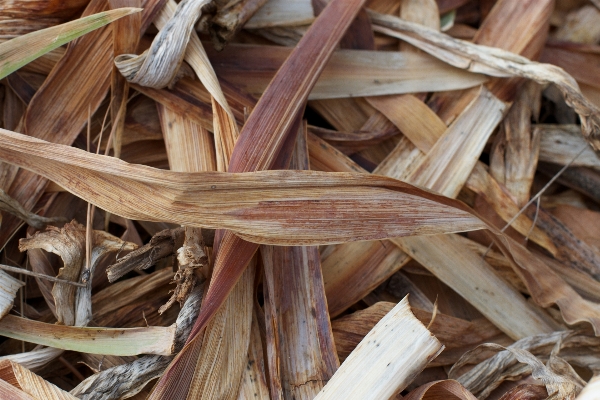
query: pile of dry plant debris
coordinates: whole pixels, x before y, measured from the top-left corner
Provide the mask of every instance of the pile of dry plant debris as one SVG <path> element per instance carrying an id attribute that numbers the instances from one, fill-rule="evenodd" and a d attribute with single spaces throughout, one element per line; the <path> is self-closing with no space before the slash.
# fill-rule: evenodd
<path id="1" fill-rule="evenodd" d="M 600 0 L 180 0 L 2 0 L 0 10 L 0 398 L 5 399 L 391 399 L 600 399 L 600 250 Z"/>

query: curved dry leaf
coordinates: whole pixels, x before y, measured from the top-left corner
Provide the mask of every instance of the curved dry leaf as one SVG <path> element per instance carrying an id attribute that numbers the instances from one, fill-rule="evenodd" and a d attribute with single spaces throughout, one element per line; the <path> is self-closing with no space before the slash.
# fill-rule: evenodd
<path id="1" fill-rule="evenodd" d="M 27 210 L 17 201 L 9 196 L 4 190 L 0 189 L 0 211 L 7 212 L 14 215 L 23 220 L 29 225 L 37 229 L 44 229 L 49 224 L 54 224 L 68 221 L 64 218 L 59 217 L 53 218 L 49 218 L 37 215 Z M 0 217 L 0 223 L 1 221 L 1 215 Z"/>
<path id="2" fill-rule="evenodd" d="M 216 172 L 186 173 L 159 170 L 139 165 L 132 165 L 113 158 L 91 154 L 74 148 L 50 143 L 0 129 L 0 158 L 48 177 L 78 196 L 114 214 L 136 220 L 171 221 L 192 226 L 230 229 L 242 237 L 256 243 L 310 245 L 350 241 L 484 229 L 488 226 L 474 215 L 464 204 L 390 178 L 360 174 L 305 171 L 266 171 L 254 173 L 233 174 Z"/>
<path id="3" fill-rule="evenodd" d="M 0 44 L 0 79 L 1 79 L 44 54 L 87 33 L 106 25 L 115 20 L 130 14 L 141 11 L 139 8 L 122 8 L 115 10 L 99 13 L 62 24 L 27 34 L 18 37 Z"/>
<path id="4" fill-rule="evenodd" d="M 115 57 L 115 64 L 123 76 L 130 82 L 158 89 L 166 87 L 173 84 L 183 60 L 188 42 L 196 21 L 200 15 L 201 9 L 211 1 L 209 0 L 183 0 L 178 6 L 174 15 L 156 37 L 149 49 L 139 56 L 135 55 L 125 54 Z"/>
<path id="5" fill-rule="evenodd" d="M 202 44 L 197 34 L 193 30 L 190 35 L 189 43 L 184 53 L 184 58 L 196 73 L 202 83 L 211 95 L 231 117 L 233 120 L 233 114 L 222 91 L 215 72 L 210 62 Z M 172 0 L 168 0 L 153 22 L 158 29 L 162 30 L 169 26 L 169 20 L 173 18 L 176 12 L 177 4 Z"/>
<path id="6" fill-rule="evenodd" d="M 474 44 L 469 42 L 453 38 L 418 24 L 412 23 L 393 16 L 369 11 L 369 15 L 375 25 L 373 30 L 404 40 L 418 48 L 449 64 L 462 69 L 497 77 L 520 77 L 530 79 L 541 84 L 553 83 L 558 87 L 564 97 L 567 104 L 580 116 L 583 134 L 596 151 L 600 151 L 600 110 L 582 94 L 576 81 L 561 68 L 554 65 L 534 62 L 522 56 L 497 48 Z"/>
<path id="7" fill-rule="evenodd" d="M 266 171 L 253 173 L 233 174 L 213 172 L 185 173 L 160 170 L 140 165 L 132 165 L 114 158 L 91 154 L 74 148 L 50 143 L 6 130 L 0 130 L 0 159 L 30 170 L 54 181 L 76 195 L 112 213 L 134 220 L 170 221 L 191 226 L 230 229 L 242 238 L 254 243 L 284 245 L 315 245 L 365 240 L 487 229 L 493 233 L 495 241 L 511 262 L 527 286 L 536 303 L 544 307 L 556 304 L 560 307 L 564 320 L 569 324 L 585 321 L 591 323 L 596 333 L 600 333 L 600 306 L 583 298 L 547 266 L 524 248 L 483 221 L 463 203 L 390 178 L 364 174 L 342 173 L 324 173 L 313 171 Z"/>
<path id="8" fill-rule="evenodd" d="M 64 265 L 59 271 L 57 278 L 68 281 L 78 282 L 81 269 L 85 259 L 85 228 L 77 223 L 73 222 L 65 225 L 63 228 L 57 228 L 50 225 L 45 232 L 37 232 L 33 237 L 19 240 L 19 250 L 23 251 L 31 249 L 41 249 L 59 255 L 63 261 Z M 77 288 L 71 285 L 60 283 L 55 283 L 53 287 L 52 292 L 55 301 L 57 318 L 58 322 L 67 325 L 75 325 L 75 297 Z"/>
<path id="9" fill-rule="evenodd" d="M 514 348 L 505 348 L 516 357 L 519 362 L 524 363 L 530 366 L 532 370 L 531 374 L 536 379 L 540 380 L 544 383 L 549 394 L 548 399 L 557 400 L 567 400 L 574 399 L 581 389 L 578 382 L 564 376 L 558 374 L 546 366 L 537 358 L 529 352 L 525 350 Z"/>
<path id="10" fill-rule="evenodd" d="M 555 355 L 561 348 L 565 341 L 576 337 L 578 333 L 571 331 L 558 331 L 550 334 L 538 335 L 522 339 L 508 347 L 492 343 L 481 345 L 465 354 L 452 368 L 449 373 L 449 378 L 455 378 L 479 398 L 485 398 L 506 379 L 512 380 L 531 373 L 533 377 L 542 381 L 551 395 L 558 393 L 558 398 L 573 398 L 581 389 L 583 383 L 570 366 L 565 367 L 566 362 Z M 462 367 L 489 350 L 504 350 L 480 363 L 463 375 L 456 377 L 456 372 Z M 547 367 L 536 357 L 543 357 L 551 354 Z M 518 362 L 525 364 L 520 366 Z"/>
<path id="11" fill-rule="evenodd" d="M 526 384 L 522 384 L 503 394 L 503 396 L 498 400 L 545 400 L 548 396 L 547 390 L 544 386 L 538 385 Z"/>
<path id="12" fill-rule="evenodd" d="M 476 400 L 476 397 L 472 394 L 457 381 L 449 379 L 450 380 L 446 380 L 430 382 L 415 389 L 405 396 L 403 400 L 436 400 L 440 399 L 457 400 Z"/>
<path id="13" fill-rule="evenodd" d="M 584 299 L 568 284 L 539 258 L 535 257 L 526 249 L 504 235 L 495 237 L 495 243 L 511 262 L 515 271 L 526 285 L 535 303 L 545 308 L 555 304 L 559 306 L 563 320 L 569 325 L 573 325 L 579 322 L 589 322 L 593 327 L 596 335 L 600 335 L 600 304 Z"/>
<path id="14" fill-rule="evenodd" d="M 50 226 L 43 232 L 38 232 L 32 237 L 20 240 L 18 248 L 22 251 L 33 249 L 42 249 L 60 256 L 63 261 L 64 265 L 59 271 L 57 278 L 68 281 L 89 283 L 86 287 L 80 288 L 64 283 L 55 283 L 52 290 L 55 301 L 57 318 L 60 323 L 67 325 L 85 326 L 91 319 L 91 280 L 95 266 L 103 255 L 111 251 L 132 250 L 136 248 L 136 244 L 125 242 L 103 231 L 94 231 L 92 249 L 90 269 L 83 269 L 85 260 L 86 228 L 74 220 L 60 229 Z"/>

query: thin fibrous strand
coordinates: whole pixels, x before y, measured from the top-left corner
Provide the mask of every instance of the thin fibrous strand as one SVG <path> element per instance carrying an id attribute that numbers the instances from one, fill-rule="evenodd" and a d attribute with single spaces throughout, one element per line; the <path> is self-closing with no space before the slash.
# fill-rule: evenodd
<path id="1" fill-rule="evenodd" d="M 0 264 L 0 269 L 10 272 L 31 276 L 38 278 L 43 279 L 50 281 L 59 283 L 63 283 L 79 287 L 85 287 L 88 285 L 81 283 L 75 282 L 58 278 L 51 276 L 30 271 L 22 268 L 9 266 L 8 265 Z"/>

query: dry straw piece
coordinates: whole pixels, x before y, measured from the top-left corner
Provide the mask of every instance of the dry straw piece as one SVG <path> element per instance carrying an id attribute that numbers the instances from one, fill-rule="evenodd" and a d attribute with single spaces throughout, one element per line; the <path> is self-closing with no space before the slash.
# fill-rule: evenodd
<path id="1" fill-rule="evenodd" d="M 7 0 L 0 11 L 0 354 L 0 397 L 24 399 L 355 399 L 592 399 L 600 362 L 600 166 L 598 137 L 600 13 L 597 2 L 537 0 L 68 0 Z"/>

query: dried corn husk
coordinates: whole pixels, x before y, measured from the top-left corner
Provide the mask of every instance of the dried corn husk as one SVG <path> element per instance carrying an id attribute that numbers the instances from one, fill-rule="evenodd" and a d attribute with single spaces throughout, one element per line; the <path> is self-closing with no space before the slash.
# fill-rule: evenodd
<path id="1" fill-rule="evenodd" d="M 6 360 L 0 362 L 0 382 L 7 383 L 9 381 L 13 388 L 20 390 L 28 395 L 20 398 L 29 399 L 67 400 L 72 400 L 76 399 L 75 397 L 57 387 L 15 362 Z M 9 399 L 13 397 L 4 397 L 7 393 L 3 393 L 3 398 Z"/>

